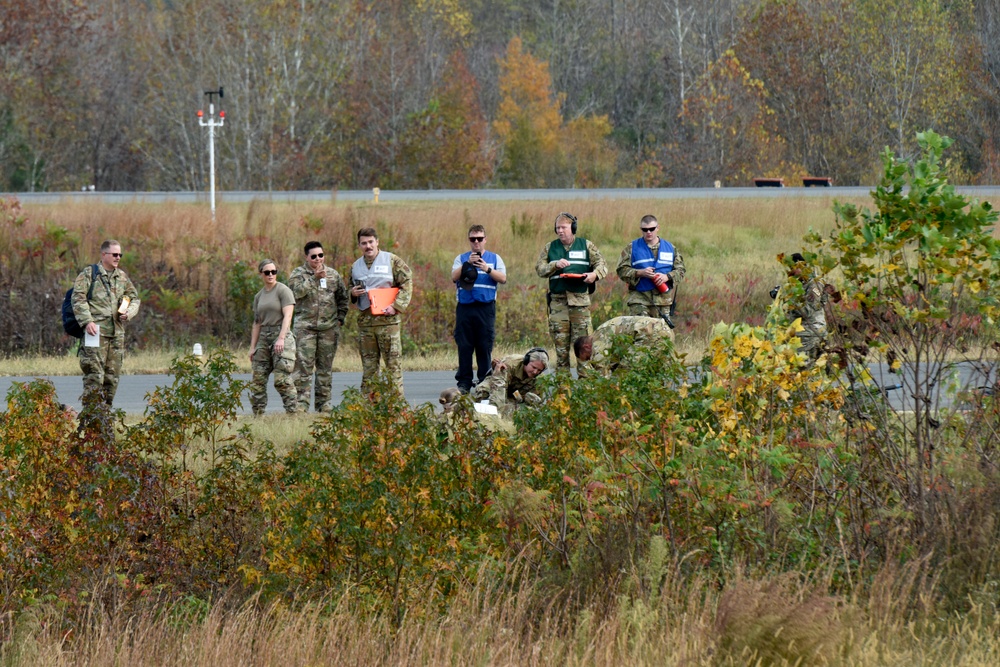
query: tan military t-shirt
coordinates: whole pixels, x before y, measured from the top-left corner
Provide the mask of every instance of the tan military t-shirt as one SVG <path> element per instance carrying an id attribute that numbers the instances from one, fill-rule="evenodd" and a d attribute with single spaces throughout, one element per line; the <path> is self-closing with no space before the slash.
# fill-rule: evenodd
<path id="1" fill-rule="evenodd" d="M 263 326 L 280 326 L 283 320 L 282 307 L 295 304 L 295 299 L 291 289 L 282 283 L 276 283 L 275 287 L 269 292 L 262 288 L 254 297 L 254 322 Z"/>

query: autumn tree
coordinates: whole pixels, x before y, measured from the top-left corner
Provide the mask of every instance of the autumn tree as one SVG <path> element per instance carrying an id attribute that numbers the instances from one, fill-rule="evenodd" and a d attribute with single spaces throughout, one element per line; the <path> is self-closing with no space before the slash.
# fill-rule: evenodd
<path id="1" fill-rule="evenodd" d="M 553 94 L 548 64 L 535 58 L 524 50 L 522 40 L 517 36 L 510 40 L 504 56 L 500 63 L 501 71 L 499 86 L 502 97 L 493 125 L 500 147 L 498 178 L 504 184 L 519 187 L 544 187 L 548 173 L 557 159 L 559 133 L 562 122 L 560 109 L 564 95 Z"/>
<path id="2" fill-rule="evenodd" d="M 668 148 L 668 159 L 671 168 L 681 182 L 706 185 L 717 179 L 727 185 L 749 185 L 755 176 L 779 176 L 786 165 L 781 164 L 786 144 L 776 128 L 773 112 L 767 104 L 767 93 L 762 82 L 751 75 L 732 51 L 727 51 L 699 80 L 685 101 L 681 116 L 685 133 L 679 143 Z"/>
<path id="3" fill-rule="evenodd" d="M 492 175 L 493 159 L 488 134 L 488 125 L 477 98 L 478 85 L 468 69 L 461 52 L 456 52 L 450 59 L 442 80 L 426 108 L 411 115 L 401 141 L 402 145 L 398 169 L 400 186 L 408 188 L 474 188 L 489 180 Z"/>

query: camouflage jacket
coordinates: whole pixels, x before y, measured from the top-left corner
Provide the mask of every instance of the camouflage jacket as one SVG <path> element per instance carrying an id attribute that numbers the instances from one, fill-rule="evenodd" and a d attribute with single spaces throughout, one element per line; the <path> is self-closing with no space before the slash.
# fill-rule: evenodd
<path id="1" fill-rule="evenodd" d="M 319 279 L 315 277 L 314 271 L 306 264 L 294 269 L 289 278 L 287 283 L 295 298 L 294 326 L 322 332 L 336 326 L 343 326 L 348 311 L 350 299 L 348 290 L 339 272 L 330 267 L 326 267 L 326 288 L 321 288 Z"/>
<path id="2" fill-rule="evenodd" d="M 409 306 L 412 296 L 413 285 L 412 280 L 412 271 L 402 259 L 390 252 L 393 280 L 392 285 L 399 288 L 399 292 L 393 304 L 393 308 L 398 312 L 394 315 L 385 315 L 375 316 L 367 311 L 359 311 L 357 323 L 359 327 L 384 326 L 395 324 L 401 324 L 402 320 L 401 314 Z"/>
<path id="3" fill-rule="evenodd" d="M 539 277 L 547 279 L 552 275 L 565 271 L 556 267 L 554 262 L 548 260 L 550 246 L 554 243 L 561 243 L 557 238 L 543 246 L 536 262 L 536 272 Z M 595 244 L 587 238 L 586 245 L 590 263 L 590 270 L 596 273 L 599 280 L 603 279 L 608 274 L 608 268 L 605 260 Z M 590 296 L 588 292 L 577 293 L 573 292 L 567 292 L 565 294 L 555 295 L 552 297 L 565 298 L 569 306 L 591 306 Z"/>
<path id="4" fill-rule="evenodd" d="M 87 296 L 91 286 L 92 269 L 89 264 L 75 279 L 72 301 L 74 314 L 79 324 L 85 328 L 90 322 L 94 322 L 99 326 L 102 337 L 124 335 L 124 326 L 117 311 L 126 296 L 130 301 L 127 311 L 127 316 L 130 321 L 137 315 L 140 305 L 137 290 L 125 272 L 120 267 L 109 273 L 102 264 L 98 263 L 98 273 L 89 302 Z"/>
<path id="5" fill-rule="evenodd" d="M 801 297 L 797 294 L 790 296 L 787 306 L 789 320 L 801 319 L 801 323 L 806 332 L 818 335 L 825 335 L 826 327 L 825 308 L 828 298 L 820 281 L 815 279 L 810 279 L 804 283 Z"/>
<path id="6" fill-rule="evenodd" d="M 478 401 L 487 400 L 501 411 L 505 409 L 508 401 L 516 401 L 515 391 L 519 393 L 523 399 L 524 395 L 535 390 L 536 378 L 532 378 L 527 375 L 524 369 L 524 355 L 510 355 L 503 358 L 500 364 L 479 384 L 472 391 L 473 400 Z"/>
<path id="7" fill-rule="evenodd" d="M 640 316 L 619 316 L 606 321 L 597 328 L 592 337 L 592 352 L 590 361 L 592 366 L 603 374 L 607 374 L 616 367 L 621 360 L 612 360 L 608 355 L 615 336 L 624 335 L 630 337 L 633 342 L 629 350 L 634 350 L 641 347 L 651 347 L 666 340 L 670 340 L 670 330 L 664 321 L 660 318 Z"/>
<path id="8" fill-rule="evenodd" d="M 655 289 L 647 292 L 640 292 L 633 289 L 638 283 L 640 279 L 636 270 L 632 265 L 632 246 L 630 242 L 622 251 L 616 268 L 616 272 L 619 278 L 628 285 L 629 289 L 626 304 L 634 304 L 664 306 L 670 306 L 674 300 L 677 286 L 683 281 L 686 272 L 680 250 L 674 245 L 674 262 L 673 269 L 669 274 L 673 282 L 673 288 L 662 294 Z M 659 247 L 659 243 L 652 249 L 655 256 Z"/>

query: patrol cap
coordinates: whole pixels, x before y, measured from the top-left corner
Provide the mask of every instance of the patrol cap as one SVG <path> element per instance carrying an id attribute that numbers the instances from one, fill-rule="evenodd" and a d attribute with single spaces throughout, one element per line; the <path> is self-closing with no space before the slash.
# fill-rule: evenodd
<path id="1" fill-rule="evenodd" d="M 459 282 L 460 287 L 467 290 L 471 290 L 478 277 L 478 269 L 469 262 L 464 262 L 462 266 Z"/>

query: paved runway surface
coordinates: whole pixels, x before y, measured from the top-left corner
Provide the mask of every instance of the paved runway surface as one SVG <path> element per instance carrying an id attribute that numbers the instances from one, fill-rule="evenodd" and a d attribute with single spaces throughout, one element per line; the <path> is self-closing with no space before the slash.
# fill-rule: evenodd
<path id="1" fill-rule="evenodd" d="M 142 414 L 146 407 L 145 396 L 159 386 L 169 386 L 172 382 L 172 375 L 122 375 L 113 407 L 131 414 Z M 454 371 L 404 372 L 404 394 L 412 406 L 430 402 L 437 406 L 441 390 L 455 385 Z M 60 401 L 79 409 L 82 390 L 82 376 L 57 376 L 45 378 L 54 384 Z M 360 386 L 361 372 L 333 373 L 333 394 L 335 403 L 339 403 L 345 388 Z M 283 411 L 281 399 L 270 383 L 267 413 L 275 413 Z M 11 383 L 29 381 L 33 379 L 28 377 L 0 377 L 0 396 L 6 398 Z M 250 414 L 249 400 L 244 396 L 243 414 Z M 250 374 L 240 374 L 233 377 L 247 382 L 250 378 Z M 5 399 L 2 408 L 6 409 Z"/>
<path id="2" fill-rule="evenodd" d="M 958 391 L 992 384 L 997 381 L 998 369 L 994 364 L 981 366 L 968 363 L 959 363 L 951 367 L 946 386 L 940 388 L 937 407 L 944 408 L 950 405 L 952 396 Z M 404 372 L 404 392 L 408 401 L 414 406 L 430 402 L 436 407 L 441 390 L 455 385 L 454 371 Z M 125 375 L 121 378 L 114 406 L 131 414 L 142 414 L 146 407 L 145 395 L 159 386 L 167 386 L 173 381 L 170 375 Z M 891 374 L 885 365 L 873 364 L 870 368 L 877 385 L 891 389 L 885 393 L 893 409 L 913 410 L 912 390 L 907 388 L 912 381 L 911 373 L 904 367 L 903 373 Z M 53 383 L 61 401 L 79 409 L 82 384 L 82 376 L 57 376 L 46 378 Z M 345 388 L 360 386 L 361 373 L 356 372 L 333 373 L 333 394 L 335 403 L 339 403 Z M 283 410 L 281 399 L 270 384 L 267 413 L 277 413 Z M 30 381 L 29 377 L 0 377 L 0 397 L 5 398 L 12 383 Z M 245 396 L 243 414 L 250 414 L 249 402 Z M 250 379 L 249 373 L 234 376 L 245 381 Z M 7 409 L 5 400 L 0 409 Z"/>

